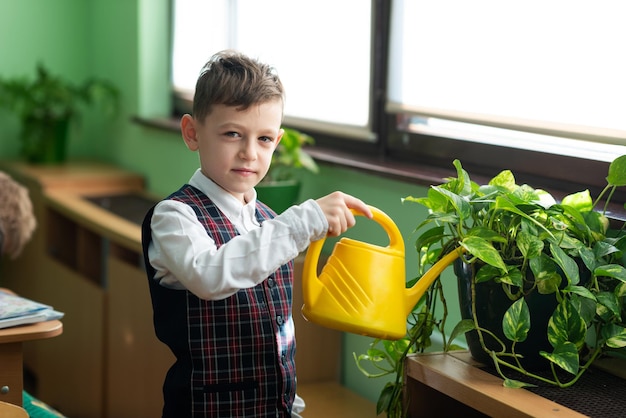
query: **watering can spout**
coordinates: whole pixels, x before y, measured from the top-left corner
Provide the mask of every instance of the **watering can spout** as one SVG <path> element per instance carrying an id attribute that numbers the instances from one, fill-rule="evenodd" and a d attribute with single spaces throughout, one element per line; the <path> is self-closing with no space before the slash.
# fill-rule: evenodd
<path id="1" fill-rule="evenodd" d="M 431 285 L 450 264 L 459 257 L 462 252 L 462 248 L 457 248 L 440 259 L 410 288 L 406 289 L 406 315 L 407 317 Z"/>

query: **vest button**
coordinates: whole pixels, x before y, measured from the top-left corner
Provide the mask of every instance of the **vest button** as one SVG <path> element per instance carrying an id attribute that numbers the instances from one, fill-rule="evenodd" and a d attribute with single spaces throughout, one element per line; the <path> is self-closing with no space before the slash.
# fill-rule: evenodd
<path id="1" fill-rule="evenodd" d="M 281 315 L 277 315 L 276 320 L 277 324 L 279 325 L 283 325 L 284 321 L 284 319 Z"/>
<path id="2" fill-rule="evenodd" d="M 273 278 L 269 278 L 267 281 L 268 287 L 272 288 L 273 287 L 275 286 L 275 280 Z"/>

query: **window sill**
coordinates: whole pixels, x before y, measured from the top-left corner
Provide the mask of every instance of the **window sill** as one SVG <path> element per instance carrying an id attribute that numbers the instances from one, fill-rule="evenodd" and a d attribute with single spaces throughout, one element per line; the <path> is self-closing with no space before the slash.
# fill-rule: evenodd
<path id="1" fill-rule="evenodd" d="M 447 178 L 452 176 L 456 177 L 456 171 L 452 164 L 452 157 L 446 162 L 447 166 L 440 164 L 430 164 L 415 160 L 386 155 L 368 148 L 361 151 L 357 149 L 342 150 L 329 146 L 326 141 L 317 144 L 313 147 L 307 147 L 307 152 L 317 161 L 322 164 L 353 169 L 366 173 L 405 182 L 416 184 L 427 187 L 431 185 L 440 184 Z M 523 177 L 513 170 L 519 184 L 526 183 L 531 185 L 535 188 L 545 189 L 558 199 L 568 194 L 583 190 L 590 186 L 582 185 L 577 185 L 555 182 L 555 180 L 532 176 L 527 178 Z M 173 118 L 148 118 L 134 117 L 134 122 L 147 127 L 177 133 L 181 132 L 178 120 Z M 622 201 L 621 197 L 615 196 L 608 213 L 611 218 L 620 221 L 626 221 L 626 210 L 622 204 L 617 203 Z M 472 180 L 480 184 L 485 184 L 493 175 L 476 174 L 473 167 L 467 166 L 462 159 L 465 169 L 470 173 Z M 591 188 L 592 196 L 597 196 L 599 192 Z"/>
<path id="2" fill-rule="evenodd" d="M 307 147 L 307 152 L 317 161 L 324 164 L 355 169 L 360 171 L 393 179 L 427 186 L 434 184 L 439 184 L 446 178 L 456 173 L 451 163 L 449 168 L 444 168 L 408 162 L 400 162 L 393 158 L 389 157 L 373 156 L 350 151 L 342 151 L 322 145 L 317 145 L 313 147 Z M 163 130 L 175 133 L 180 133 L 180 126 L 178 120 L 173 118 L 150 118 L 134 117 L 133 122 L 149 128 Z"/>

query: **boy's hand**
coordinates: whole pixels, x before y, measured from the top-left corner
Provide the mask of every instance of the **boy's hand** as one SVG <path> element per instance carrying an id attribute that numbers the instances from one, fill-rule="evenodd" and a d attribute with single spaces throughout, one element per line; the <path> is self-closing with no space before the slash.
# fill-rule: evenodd
<path id="1" fill-rule="evenodd" d="M 371 219 L 373 216 L 368 206 L 359 199 L 338 191 L 318 199 L 317 202 L 325 215 L 329 225 L 328 232 L 328 236 L 339 236 L 355 224 L 355 219 L 353 214 L 350 209 L 353 209 Z"/>

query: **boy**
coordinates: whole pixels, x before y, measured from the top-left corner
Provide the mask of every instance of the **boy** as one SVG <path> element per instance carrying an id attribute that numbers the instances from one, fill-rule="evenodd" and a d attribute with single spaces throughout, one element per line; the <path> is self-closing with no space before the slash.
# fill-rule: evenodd
<path id="1" fill-rule="evenodd" d="M 338 192 L 290 208 L 278 216 L 256 198 L 255 187 L 268 171 L 272 154 L 281 139 L 284 96 L 283 85 L 272 68 L 233 51 L 224 51 L 213 56 L 204 67 L 196 85 L 192 115 L 184 115 L 181 120 L 182 137 L 188 148 L 199 153 L 200 167 L 187 184 L 154 207 L 146 216 L 143 226 L 143 246 L 153 306 L 155 331 L 159 339 L 170 347 L 177 359 L 165 378 L 163 417 L 297 417 L 305 404 L 296 394 L 294 327 L 291 315 L 293 259 L 313 241 L 327 235 L 339 235 L 356 222 L 350 208 L 373 217 L 366 204 L 354 197 Z"/>

